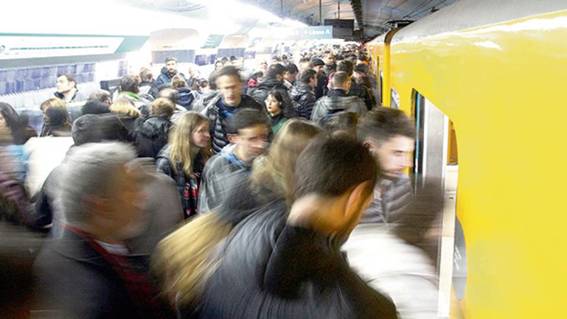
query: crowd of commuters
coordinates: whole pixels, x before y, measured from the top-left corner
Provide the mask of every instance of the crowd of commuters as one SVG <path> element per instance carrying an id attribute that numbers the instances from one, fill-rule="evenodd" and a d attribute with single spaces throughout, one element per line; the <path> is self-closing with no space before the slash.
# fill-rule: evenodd
<path id="1" fill-rule="evenodd" d="M 416 193 L 406 173 L 411 164 L 416 129 L 403 111 L 378 106 L 365 52 L 352 46 L 341 48 L 318 47 L 302 54 L 296 66 L 287 55 L 274 57 L 270 65 L 263 61 L 245 79 L 236 59 L 219 60 L 208 80 L 199 79 L 191 69 L 186 76 L 178 70 L 176 58 L 168 58 L 155 81 L 149 69 L 122 78 L 117 93 L 92 92 L 76 118 L 65 105 L 82 97 L 71 74 L 58 77 L 55 96 L 40 105 L 45 120 L 38 137 L 11 105 L 0 103 L 0 180 L 2 219 L 21 224 L 47 237 L 34 264 L 35 285 L 32 312 L 51 318 L 435 318 L 437 306 L 436 271 L 423 246 L 440 209 L 441 199 L 433 186 Z"/>

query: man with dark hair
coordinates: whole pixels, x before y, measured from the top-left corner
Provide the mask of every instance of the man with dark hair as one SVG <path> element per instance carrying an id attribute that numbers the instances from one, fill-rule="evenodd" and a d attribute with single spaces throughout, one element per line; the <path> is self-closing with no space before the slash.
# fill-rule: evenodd
<path id="1" fill-rule="evenodd" d="M 337 71 L 337 58 L 333 52 L 326 52 L 324 57 L 323 60 L 325 64 L 324 69 L 325 73 L 329 75 Z"/>
<path id="2" fill-rule="evenodd" d="M 391 223 L 396 221 L 398 212 L 408 203 L 412 193 L 412 187 L 409 179 L 405 174 L 405 170 L 412 165 L 412 154 L 414 149 L 415 135 L 415 127 L 409 118 L 400 110 L 381 107 L 367 113 L 360 121 L 358 127 L 358 137 L 371 152 L 374 156 L 380 168 L 379 182 L 376 187 L 374 200 L 362 220 L 368 222 L 376 222 Z"/>
<path id="3" fill-rule="evenodd" d="M 311 119 L 311 115 L 314 105 L 316 101 L 315 93 L 315 89 L 317 86 L 317 76 L 316 71 L 311 69 L 307 69 L 301 73 L 300 78 L 292 88 L 290 92 L 291 99 L 297 104 L 297 112 L 299 116 L 308 120 Z"/>
<path id="4" fill-rule="evenodd" d="M 200 302 L 199 318 L 325 318 L 381 318 L 386 319 L 396 318 L 396 311 L 392 302 L 371 288 L 355 274 L 341 252 L 340 247 L 360 218 L 371 197 L 377 172 L 375 161 L 365 147 L 351 138 L 339 137 L 324 137 L 312 141 L 298 157 L 295 172 L 295 199 L 290 208 L 283 198 L 256 209 L 234 229 L 223 248 L 224 255 L 217 268 L 208 280 Z"/>
<path id="5" fill-rule="evenodd" d="M 317 58 L 313 58 L 310 63 L 310 67 L 317 72 L 317 86 L 315 90 L 315 95 L 317 99 L 318 99 L 326 95 L 327 91 L 328 80 L 327 75 L 324 70 L 325 63 L 321 59 Z"/>
<path id="6" fill-rule="evenodd" d="M 249 108 L 264 112 L 264 107 L 249 96 L 242 93 L 242 80 L 238 69 L 233 66 L 226 66 L 216 72 L 214 77 L 219 93 L 209 99 L 197 101 L 194 110 L 199 111 L 209 119 L 212 139 L 212 147 L 214 153 L 219 153 L 225 146 L 229 144 L 228 136 L 228 124 L 232 117 L 240 110 Z M 207 102 L 207 105 L 198 104 Z"/>
<path id="7" fill-rule="evenodd" d="M 373 154 L 380 170 L 374 193 L 373 201 L 362 217 L 361 223 L 355 228 L 344 247 L 353 268 L 375 288 L 389 294 L 396 304 L 401 318 L 437 318 L 438 300 L 437 274 L 434 268 L 435 260 L 430 259 L 437 253 L 436 245 L 438 238 L 432 238 L 430 234 L 443 207 L 443 192 L 438 181 L 432 181 L 422 187 L 416 187 L 415 196 L 410 181 L 405 175 L 405 169 L 411 166 L 414 146 L 415 130 L 413 123 L 402 111 L 389 108 L 378 108 L 367 113 L 358 126 L 358 133 L 360 140 Z M 389 263 L 382 263 L 386 258 Z"/>
<path id="8" fill-rule="evenodd" d="M 335 72 L 332 78 L 332 88 L 327 96 L 322 97 L 315 103 L 311 119 L 316 122 L 325 121 L 327 117 L 330 117 L 341 112 L 353 112 L 362 115 L 366 113 L 367 109 L 363 101 L 359 98 L 355 96 L 347 96 L 352 83 L 351 77 L 345 72 Z"/>
<path id="9" fill-rule="evenodd" d="M 231 118 L 227 133 L 234 146 L 233 150 L 226 150 L 214 156 L 207 162 L 203 171 L 198 204 L 198 211 L 201 213 L 206 213 L 218 207 L 228 195 L 231 189 L 238 186 L 240 183 L 244 183 L 250 172 L 253 160 L 264 152 L 268 145 L 268 138 L 271 126 L 264 112 L 253 109 L 242 109 Z"/>
<path id="10" fill-rule="evenodd" d="M 161 70 L 160 74 L 157 79 L 153 83 L 151 91 L 150 89 L 150 94 L 155 97 L 157 97 L 157 94 L 161 88 L 161 87 L 166 86 L 171 84 L 171 80 L 175 75 L 180 74 L 185 80 L 185 76 L 181 73 L 178 72 L 177 67 L 177 59 L 173 57 L 167 57 L 165 60 L 165 66 Z"/>
<path id="11" fill-rule="evenodd" d="M 289 90 L 292 88 L 296 81 L 297 75 L 299 71 L 296 65 L 292 63 L 291 63 L 287 65 L 283 75 L 283 83 L 285 87 Z"/>
<path id="12" fill-rule="evenodd" d="M 288 92 L 288 88 L 284 84 L 284 75 L 287 69 L 282 65 L 278 63 L 270 65 L 266 75 L 256 88 L 250 89 L 248 94 L 265 107 L 265 101 L 270 91 L 274 90 L 278 91 L 282 95 L 283 101 L 282 109 L 294 110 L 293 104 L 290 97 Z"/>
<path id="13" fill-rule="evenodd" d="M 82 96 L 79 92 L 77 87 L 77 83 L 75 79 L 72 75 L 68 74 L 62 74 L 57 77 L 56 87 L 56 91 L 54 94 L 56 97 L 61 99 L 68 103 L 73 102 L 77 102 L 86 100 L 86 97 Z"/>
<path id="14" fill-rule="evenodd" d="M 358 82 L 353 79 L 351 87 L 348 93 L 348 96 L 357 96 L 363 100 L 368 110 L 371 110 L 375 105 L 376 101 L 369 89 L 365 86 Z M 337 67 L 337 71 L 342 71 L 348 73 L 352 78 L 354 71 L 354 67 L 353 63 L 347 60 L 343 60 L 338 63 Z"/>

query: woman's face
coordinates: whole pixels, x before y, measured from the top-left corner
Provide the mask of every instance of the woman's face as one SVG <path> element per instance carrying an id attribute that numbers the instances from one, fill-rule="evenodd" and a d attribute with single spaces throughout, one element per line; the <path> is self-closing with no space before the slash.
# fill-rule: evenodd
<path id="1" fill-rule="evenodd" d="M 204 122 L 200 124 L 193 130 L 191 138 L 192 143 L 196 146 L 200 148 L 204 148 L 209 146 L 210 139 L 209 126 L 208 122 Z"/>
<path id="2" fill-rule="evenodd" d="M 281 111 L 281 103 L 271 95 L 268 95 L 268 96 L 265 101 L 266 105 L 266 108 L 270 115 L 276 115 L 280 113 Z"/>

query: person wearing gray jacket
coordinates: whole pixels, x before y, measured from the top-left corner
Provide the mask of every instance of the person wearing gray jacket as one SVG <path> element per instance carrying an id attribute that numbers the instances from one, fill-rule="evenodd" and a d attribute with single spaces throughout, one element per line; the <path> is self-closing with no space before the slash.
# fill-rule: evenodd
<path id="1" fill-rule="evenodd" d="M 350 76 L 345 72 L 337 72 L 333 75 L 332 82 L 332 88 L 329 92 L 328 95 L 321 98 L 315 103 L 311 117 L 311 120 L 319 124 L 323 124 L 331 117 L 335 114 L 343 112 L 350 112 L 359 114 L 361 116 L 367 112 L 367 108 L 363 100 L 356 96 L 348 96 L 348 92 L 352 84 Z"/>

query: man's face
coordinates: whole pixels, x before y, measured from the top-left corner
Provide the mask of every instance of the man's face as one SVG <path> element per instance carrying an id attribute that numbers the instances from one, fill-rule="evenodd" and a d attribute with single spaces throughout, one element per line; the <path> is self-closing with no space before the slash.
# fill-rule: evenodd
<path id="1" fill-rule="evenodd" d="M 177 72 L 176 67 L 176 61 L 171 60 L 166 63 L 166 66 L 168 73 L 173 74 L 175 74 Z"/>
<path id="2" fill-rule="evenodd" d="M 334 65 L 336 61 L 336 60 L 335 56 L 331 55 L 327 55 L 326 57 L 325 55 L 324 61 L 326 65 Z"/>
<path id="3" fill-rule="evenodd" d="M 238 134 L 234 140 L 237 148 L 239 148 L 239 152 L 242 156 L 241 160 L 248 162 L 251 161 L 260 155 L 264 153 L 268 145 L 269 128 L 265 125 L 260 124 L 254 126 L 238 130 Z"/>
<path id="4" fill-rule="evenodd" d="M 288 82 L 292 82 L 296 81 L 296 79 L 297 73 L 291 73 L 288 71 L 287 70 L 284 74 L 284 79 L 288 81 Z"/>
<path id="5" fill-rule="evenodd" d="M 66 93 L 70 91 L 75 86 L 75 82 L 71 81 L 68 81 L 67 77 L 65 76 L 61 76 L 57 78 L 56 85 L 56 89 L 58 93 Z"/>
<path id="6" fill-rule="evenodd" d="M 412 154 L 414 150 L 414 139 L 399 135 L 396 135 L 380 145 L 378 142 L 372 139 L 365 141 L 371 153 L 373 154 L 379 165 L 381 173 L 384 177 L 395 179 L 404 174 L 405 169 L 412 166 Z"/>
<path id="7" fill-rule="evenodd" d="M 321 74 L 323 71 L 323 66 L 319 65 L 315 66 L 314 65 L 313 70 L 314 70 L 318 73 L 316 74 Z"/>
<path id="8" fill-rule="evenodd" d="M 240 79 L 234 76 L 222 76 L 217 79 L 217 86 L 220 93 L 225 103 L 230 106 L 239 106 L 241 99 L 241 83 Z"/>

